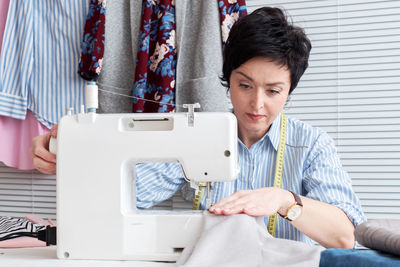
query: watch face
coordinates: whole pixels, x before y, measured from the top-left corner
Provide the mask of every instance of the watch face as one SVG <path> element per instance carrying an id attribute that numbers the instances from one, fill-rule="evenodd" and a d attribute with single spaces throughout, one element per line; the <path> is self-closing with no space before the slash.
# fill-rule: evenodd
<path id="1" fill-rule="evenodd" d="M 296 205 L 292 207 L 288 212 L 287 217 L 292 221 L 296 219 L 300 216 L 302 211 L 302 207 L 298 205 Z"/>

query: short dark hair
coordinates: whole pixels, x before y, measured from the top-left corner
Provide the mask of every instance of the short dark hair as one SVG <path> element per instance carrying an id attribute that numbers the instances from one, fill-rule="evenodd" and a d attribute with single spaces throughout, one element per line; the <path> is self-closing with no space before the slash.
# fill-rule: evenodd
<path id="1" fill-rule="evenodd" d="M 289 22 L 284 12 L 278 8 L 264 7 L 256 10 L 249 15 L 241 18 L 233 25 L 230 31 L 229 36 L 225 45 L 223 55 L 224 60 L 223 67 L 222 84 L 229 88 L 230 86 L 230 77 L 233 70 L 241 66 L 242 64 L 255 57 L 263 57 L 271 59 L 272 61 L 287 67 L 290 72 L 290 78 L 291 84 L 289 94 L 295 89 L 301 77 L 304 73 L 308 66 L 308 60 L 311 48 L 311 43 L 302 28 L 293 25 L 291 21 Z"/>

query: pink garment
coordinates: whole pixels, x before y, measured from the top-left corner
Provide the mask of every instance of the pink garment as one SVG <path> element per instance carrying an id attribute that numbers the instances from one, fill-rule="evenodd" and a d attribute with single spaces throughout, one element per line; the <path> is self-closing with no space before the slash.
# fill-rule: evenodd
<path id="1" fill-rule="evenodd" d="M 2 43 L 3 37 L 6 21 L 8 10 L 9 4 L 9 0 L 0 0 L 0 55 L 1 53 Z"/>
<path id="2" fill-rule="evenodd" d="M 30 148 L 32 144 L 32 139 L 37 136 L 48 133 L 50 130 L 40 123 L 37 120 L 32 112 L 28 110 L 25 120 L 21 120 L 3 116 L 0 116 L 0 161 L 4 163 L 5 165 L 23 170 L 30 170 L 34 169 L 30 154 Z"/>
<path id="3" fill-rule="evenodd" d="M 37 238 L 29 237 L 17 237 L 19 238 L 7 239 L 9 240 L 0 241 L 0 248 L 18 248 L 37 247 L 44 247 L 46 246 L 46 242 L 38 240 Z M 31 222 L 36 224 L 38 223 L 46 226 L 48 225 L 52 226 L 56 226 L 54 222 L 49 219 L 46 221 L 39 217 L 39 216 L 35 215 L 31 214 L 33 215 L 27 215 L 24 219 L 31 221 Z"/>

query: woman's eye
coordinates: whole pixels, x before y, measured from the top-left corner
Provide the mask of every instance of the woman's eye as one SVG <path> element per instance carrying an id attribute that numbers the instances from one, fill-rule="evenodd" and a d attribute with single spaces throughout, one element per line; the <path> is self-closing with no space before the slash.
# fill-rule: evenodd
<path id="1" fill-rule="evenodd" d="M 281 93 L 279 92 L 281 91 L 274 89 L 269 89 L 268 92 L 269 93 L 273 95 Z"/>
<path id="2" fill-rule="evenodd" d="M 240 87 L 245 88 L 243 89 L 247 89 L 251 87 L 247 84 L 240 83 Z"/>

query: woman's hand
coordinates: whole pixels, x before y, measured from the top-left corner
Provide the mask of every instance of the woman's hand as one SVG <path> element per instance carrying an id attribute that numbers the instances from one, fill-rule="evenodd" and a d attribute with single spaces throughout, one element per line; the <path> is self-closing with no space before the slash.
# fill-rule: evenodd
<path id="1" fill-rule="evenodd" d="M 52 174 L 56 173 L 56 155 L 50 152 L 49 151 L 49 143 L 51 137 L 56 138 L 57 134 L 58 125 L 53 125 L 50 132 L 48 134 L 42 135 L 35 137 L 32 141 L 32 145 L 30 151 L 34 167 L 41 172 L 47 174 Z"/>
<path id="2" fill-rule="evenodd" d="M 339 208 L 329 204 L 315 200 L 306 197 L 300 196 L 303 204 L 303 208 L 302 215 L 296 220 L 291 222 L 294 227 L 322 245 L 326 247 L 343 248 L 352 248 L 354 245 L 354 226 L 345 213 Z M 286 215 L 288 207 L 294 203 L 294 197 L 290 192 L 279 188 L 271 187 L 252 190 L 239 191 L 211 206 L 209 212 L 216 214 L 230 215 L 240 213 L 244 213 L 251 216 L 269 216 L 277 212 L 282 215 Z"/>
<path id="3" fill-rule="evenodd" d="M 211 213 L 218 214 L 229 215 L 241 213 L 244 213 L 251 216 L 269 216 L 278 212 L 283 215 L 286 215 L 286 211 L 289 206 L 294 203 L 294 197 L 290 192 L 279 188 L 270 187 L 251 190 L 244 190 L 238 191 L 228 197 L 221 200 L 217 203 L 212 205 L 209 210 Z"/>

